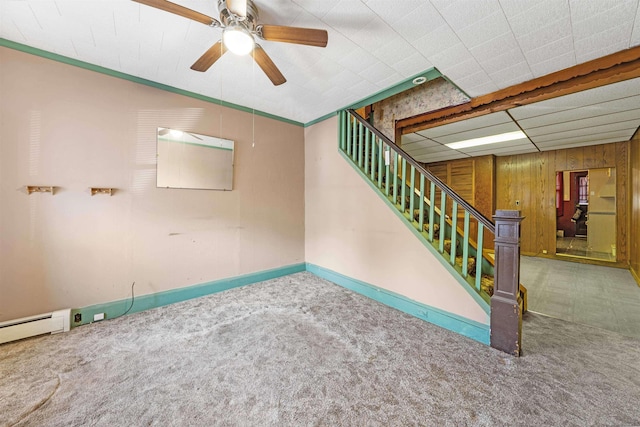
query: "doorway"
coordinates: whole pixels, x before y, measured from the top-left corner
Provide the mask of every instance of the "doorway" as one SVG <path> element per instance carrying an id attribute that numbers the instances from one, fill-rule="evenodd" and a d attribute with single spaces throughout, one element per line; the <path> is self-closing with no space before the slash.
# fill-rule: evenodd
<path id="1" fill-rule="evenodd" d="M 556 171 L 556 255 L 592 259 L 603 261 L 616 262 L 616 175 L 615 168 L 600 168 L 577 171 Z"/>

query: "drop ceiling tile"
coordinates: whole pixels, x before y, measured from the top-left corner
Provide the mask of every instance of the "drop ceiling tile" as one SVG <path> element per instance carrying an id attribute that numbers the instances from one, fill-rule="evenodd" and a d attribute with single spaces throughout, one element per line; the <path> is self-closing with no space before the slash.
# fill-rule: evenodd
<path id="1" fill-rule="evenodd" d="M 407 142 L 405 143 L 403 138 L 403 143 L 402 147 L 405 151 L 409 152 L 413 152 L 421 150 L 429 149 L 433 152 L 440 151 L 446 149 L 450 149 L 437 142 L 427 139 L 422 139 L 418 141 L 412 142 Z"/>
<path id="2" fill-rule="evenodd" d="M 368 52 L 364 50 L 360 49 L 354 44 L 353 48 L 349 54 L 343 56 L 337 60 L 339 64 L 348 69 L 355 72 L 362 72 L 376 66 L 378 62 L 377 58 L 376 58 Z"/>
<path id="3" fill-rule="evenodd" d="M 451 80 L 455 82 L 455 84 L 461 88 L 474 87 L 478 87 L 484 85 L 492 85 L 492 87 L 496 87 L 495 86 L 485 71 L 480 69 L 474 73 L 467 73 L 464 77 L 458 78 L 451 78 Z"/>
<path id="4" fill-rule="evenodd" d="M 415 133 L 411 133 L 411 134 L 402 135 L 402 142 L 403 148 L 405 144 L 415 142 L 427 140 L 422 136 L 420 135 Z"/>
<path id="5" fill-rule="evenodd" d="M 593 28 L 595 32 L 609 28 L 620 24 L 632 20 L 637 10 L 637 0 L 617 0 L 614 2 L 570 0 L 571 17 L 574 24 L 574 30 L 576 37 L 580 38 L 583 33 L 577 27 L 583 26 Z"/>
<path id="6" fill-rule="evenodd" d="M 500 6 L 497 0 L 476 0 L 472 1 L 464 0 L 432 0 L 431 2 L 444 18 L 452 29 L 457 31 L 473 25 L 479 21 L 497 12 L 501 12 Z"/>
<path id="7" fill-rule="evenodd" d="M 566 149 L 578 147 L 582 147 L 594 145 L 599 145 L 618 142 L 623 141 L 619 138 L 612 138 L 610 139 L 598 140 L 590 141 L 586 141 L 574 142 L 560 145 L 552 143 L 545 145 L 541 144 L 538 148 L 542 151 L 549 151 L 553 150 Z"/>
<path id="8" fill-rule="evenodd" d="M 594 136 L 614 132 L 631 130 L 632 132 L 640 126 L 640 116 L 639 119 L 627 121 L 587 127 L 551 133 L 544 133 L 536 136 L 532 136 L 536 142 L 554 141 L 569 138 L 584 136 Z"/>
<path id="9" fill-rule="evenodd" d="M 531 137 L 552 133 L 603 125 L 618 122 L 623 122 L 640 118 L 640 107 L 639 109 L 631 110 L 588 118 L 575 120 L 568 122 L 560 123 L 537 128 L 525 129 L 526 133 Z"/>
<path id="10" fill-rule="evenodd" d="M 617 44 L 604 46 L 597 48 L 592 48 L 589 44 L 585 45 L 585 49 L 576 49 L 576 57 L 577 63 L 582 63 L 598 58 L 605 56 L 609 54 L 623 50 L 628 47 L 628 40 L 620 40 Z"/>
<path id="11" fill-rule="evenodd" d="M 415 155 L 435 154 L 438 153 L 454 151 L 448 147 L 431 141 L 428 146 L 418 147 L 410 147 L 411 153 L 415 153 Z"/>
<path id="12" fill-rule="evenodd" d="M 322 17 L 322 21 L 331 27 L 336 29 L 342 34 L 349 38 L 353 37 L 357 33 L 364 28 L 372 21 L 379 18 L 376 14 L 363 3 L 359 1 L 346 0 L 342 0 Z"/>
<path id="13" fill-rule="evenodd" d="M 505 35 L 511 35 L 511 30 L 507 21 L 504 16 L 502 10 L 496 10 L 495 12 L 485 17 L 471 25 L 456 31 L 458 36 L 468 49 L 478 46 Z"/>
<path id="14" fill-rule="evenodd" d="M 550 110 L 549 114 L 540 115 L 526 119 L 519 120 L 518 123 L 526 130 L 548 126 L 553 124 L 568 123 L 576 120 L 594 117 L 607 114 L 626 111 L 630 109 L 634 109 L 640 105 L 640 95 L 636 95 L 620 99 L 599 103 L 584 106 L 573 109 L 563 110 Z"/>
<path id="15" fill-rule="evenodd" d="M 22 5 L 18 4 L 17 7 L 9 8 L 10 17 L 11 16 L 15 22 L 20 21 L 24 22 L 35 30 L 40 30 L 44 29 L 42 22 L 42 16 L 38 16 L 38 14 L 36 14 L 34 9 L 38 10 L 38 5 L 31 2 L 14 2 L 17 3 L 23 3 Z M 56 11 L 56 16 L 60 16 L 57 10 Z"/>
<path id="16" fill-rule="evenodd" d="M 575 52 L 572 50 L 565 54 L 549 58 L 548 60 L 535 63 L 529 62 L 532 74 L 535 78 L 543 76 L 559 70 L 571 67 L 576 65 Z"/>
<path id="17" fill-rule="evenodd" d="M 14 1 L 12 2 L 2 2 L 3 10 L 2 23 L 6 19 L 13 23 L 26 40 L 28 40 L 30 35 L 33 31 L 42 29 L 35 15 L 30 7 L 29 3 L 22 1 Z"/>
<path id="18" fill-rule="evenodd" d="M 517 155 L 521 154 L 534 153 L 541 151 L 536 148 L 532 145 L 531 147 L 524 147 L 521 149 L 512 149 L 514 150 L 506 149 L 500 150 L 495 153 L 478 153 L 474 156 L 480 156 L 489 154 L 493 154 L 498 157 L 505 156 Z"/>
<path id="19" fill-rule="evenodd" d="M 503 88 L 507 87 L 515 83 L 519 83 L 524 81 L 531 80 L 533 76 L 526 61 L 522 61 L 489 74 L 490 77 L 498 87 Z"/>
<path id="20" fill-rule="evenodd" d="M 414 55 L 415 49 L 407 42 L 398 36 L 389 37 L 389 40 L 380 44 L 377 48 L 371 49 L 371 53 L 380 60 L 386 64 L 394 68 L 398 62 L 402 61 L 405 59 Z M 424 60 L 425 62 L 424 56 L 417 54 Z"/>
<path id="21" fill-rule="evenodd" d="M 442 161 L 458 159 L 471 157 L 463 153 L 457 152 L 452 150 L 451 152 L 447 153 L 420 156 L 415 158 L 417 161 L 428 164 Z"/>
<path id="22" fill-rule="evenodd" d="M 396 32 L 380 18 L 376 16 L 371 21 L 360 30 L 352 35 L 348 36 L 351 40 L 362 48 L 368 51 L 374 51 L 393 40 L 400 39 Z"/>
<path id="23" fill-rule="evenodd" d="M 521 34 L 516 31 L 514 31 L 515 36 L 526 57 L 528 51 L 534 50 L 542 46 L 548 45 L 558 40 L 568 37 L 572 37 L 571 28 L 571 23 L 570 18 L 567 17 L 553 22 L 541 27 L 536 28 L 530 32 Z"/>
<path id="24" fill-rule="evenodd" d="M 389 75 L 379 80 L 373 82 L 385 88 L 386 88 L 394 86 L 402 81 L 402 77 L 400 74 L 396 73 L 395 74 Z"/>
<path id="25" fill-rule="evenodd" d="M 451 75 L 450 70 L 454 70 L 461 67 L 459 65 L 471 60 L 477 64 L 475 59 L 462 43 L 458 43 L 453 46 L 440 52 L 427 57 L 438 69 L 446 75 Z M 479 69 L 477 68 L 472 68 L 472 70 Z"/>
<path id="26" fill-rule="evenodd" d="M 55 47 L 51 47 L 45 49 L 66 57 L 73 58 L 78 58 L 78 54 L 71 40 L 59 40 L 55 42 Z M 49 40 L 48 43 L 53 43 L 53 41 Z M 53 44 L 49 45 L 53 46 Z"/>
<path id="27" fill-rule="evenodd" d="M 449 26 L 445 24 L 437 27 L 421 38 L 411 41 L 411 44 L 421 53 L 431 61 L 434 62 L 432 57 L 453 48 L 458 49 L 462 48 L 466 49 L 457 36 Z"/>
<path id="28" fill-rule="evenodd" d="M 561 138 L 556 140 L 542 141 L 538 142 L 536 137 L 531 137 L 531 139 L 536 145 L 547 146 L 552 143 L 556 145 L 563 145 L 571 143 L 585 142 L 606 141 L 604 140 L 628 141 L 634 133 L 634 130 L 621 130 L 617 131 L 595 135 L 585 135 L 567 138 Z"/>
<path id="29" fill-rule="evenodd" d="M 528 153 L 536 152 L 540 151 L 530 142 L 528 141 L 524 144 L 515 144 L 511 146 L 507 145 L 499 147 L 492 147 L 486 146 L 474 147 L 478 148 L 472 151 L 462 150 L 467 154 L 473 157 L 477 157 L 491 154 L 498 155 L 508 155 Z"/>
<path id="30" fill-rule="evenodd" d="M 530 140 L 526 138 L 521 139 L 484 145 L 477 146 L 460 149 L 457 150 L 468 154 L 477 155 L 474 153 L 483 152 L 489 152 L 494 150 L 507 149 L 513 149 L 515 148 L 522 149 L 522 147 L 530 148 L 532 147 L 534 148 Z"/>
<path id="31" fill-rule="evenodd" d="M 479 63 L 486 72 L 491 75 L 503 72 L 508 69 L 518 66 L 524 69 L 528 72 L 529 68 L 527 63 L 520 49 L 517 47 L 510 50 L 504 49 L 501 54 L 488 57 L 476 57 Z"/>
<path id="32" fill-rule="evenodd" d="M 477 70 L 481 72 L 485 72 L 475 59 L 471 55 L 469 57 L 461 61 L 454 64 L 450 64 L 439 62 L 438 69 L 450 79 L 453 81 L 456 81 L 468 75 L 470 70 Z"/>
<path id="33" fill-rule="evenodd" d="M 572 36 L 568 36 L 555 40 L 548 44 L 540 46 L 534 49 L 529 50 L 525 52 L 525 56 L 530 64 L 534 64 L 549 61 L 550 59 L 561 55 L 572 54 L 574 48 Z"/>
<path id="34" fill-rule="evenodd" d="M 274 0 L 267 2 L 258 2 L 259 14 L 259 22 L 267 24 L 291 26 L 296 26 L 296 21 L 305 18 L 300 18 L 301 15 L 307 16 L 312 18 L 316 23 L 319 19 L 299 6 L 299 5 L 294 2 L 285 2 L 281 0 Z M 217 2 L 210 2 L 208 4 L 217 5 Z M 215 17 L 219 16 L 216 12 Z"/>
<path id="35" fill-rule="evenodd" d="M 499 0 L 502 9 L 507 17 L 509 18 L 526 13 L 527 15 L 531 15 L 533 20 L 540 22 L 545 22 L 557 15 L 558 11 L 563 7 L 566 11 L 565 13 L 569 13 L 566 0 L 543 0 L 533 1 L 511 0 Z M 540 16 L 541 13 L 545 14 L 545 10 L 551 12 L 547 15 Z"/>
<path id="36" fill-rule="evenodd" d="M 321 29 L 329 29 L 328 25 L 320 19 L 302 8 L 298 9 L 288 25 L 296 27 L 301 27 Z M 278 5 L 275 5 L 276 17 L 281 16 L 281 12 L 283 9 L 288 11 L 288 7 L 278 7 Z M 271 21 L 267 21 L 260 16 L 259 23 L 271 23 Z M 274 18 L 274 23 L 276 20 Z"/>
<path id="37" fill-rule="evenodd" d="M 632 33 L 630 41 L 630 45 L 631 47 L 635 46 L 640 45 L 640 5 L 637 9 L 637 10 L 634 23 L 635 22 Z"/>
<path id="38" fill-rule="evenodd" d="M 341 0 L 325 0 L 321 1 L 309 0 L 294 0 L 295 3 L 307 12 L 310 13 L 320 19 L 321 19 L 328 13 L 336 7 L 337 7 Z"/>
<path id="39" fill-rule="evenodd" d="M 416 132 L 420 135 L 434 139 L 443 136 L 451 135 L 475 130 L 476 129 L 486 128 L 507 123 L 514 123 L 506 112 L 498 112 L 482 116 L 441 126 Z"/>
<path id="40" fill-rule="evenodd" d="M 437 28 L 445 26 L 448 27 L 441 15 L 437 11 L 429 2 L 422 1 L 420 6 L 411 13 L 406 15 L 398 21 L 393 22 L 394 27 L 398 33 L 411 43 L 425 36 Z M 405 2 L 394 2 L 394 6 L 399 3 Z M 389 2 L 384 0 L 388 7 Z"/>
<path id="41" fill-rule="evenodd" d="M 186 26 L 173 26 L 169 27 L 172 33 L 182 35 L 185 41 L 192 44 L 202 46 L 210 45 L 221 39 L 222 31 L 219 29 L 212 28 L 195 22 L 191 23 L 187 22 Z"/>
<path id="42" fill-rule="evenodd" d="M 13 20 L 2 14 L 6 12 L 4 12 L 0 9 L 0 27 L 0 33 L 4 39 L 15 41 L 22 43 L 26 43 L 27 39 L 25 35 L 20 31 L 18 27 Z"/>
<path id="43" fill-rule="evenodd" d="M 442 144 L 446 144 L 461 141 L 489 136 L 518 131 L 519 129 L 516 124 L 511 122 L 485 127 L 470 130 L 463 132 L 459 132 L 454 134 L 438 136 L 439 137 L 430 137 L 434 140 Z"/>
<path id="44" fill-rule="evenodd" d="M 44 28 L 44 26 L 48 20 L 53 20 L 62 16 L 57 6 L 56 2 L 44 2 L 40 1 L 36 2 L 31 1 L 33 2 L 28 2 L 29 6 L 33 12 L 41 26 Z"/>
<path id="45" fill-rule="evenodd" d="M 469 86 L 460 84 L 458 85 L 465 93 L 471 97 L 475 97 L 480 96 L 494 92 L 498 90 L 498 86 L 491 81 L 484 84 L 480 84 L 476 86 Z"/>
<path id="46" fill-rule="evenodd" d="M 399 76 L 392 68 L 387 65 L 383 63 L 378 62 L 365 69 L 361 69 L 358 73 L 362 78 L 367 80 L 375 84 L 380 84 L 381 81 L 391 77 Z"/>
<path id="47" fill-rule="evenodd" d="M 366 5 L 381 18 L 391 24 L 401 21 L 405 17 L 416 13 L 416 10 L 425 2 L 422 0 L 409 0 L 397 1 L 390 5 L 388 0 L 366 0 Z"/>
<path id="48" fill-rule="evenodd" d="M 518 120 L 537 116 L 558 110 L 562 110 L 573 109 L 596 104 L 616 99 L 620 99 L 631 96 L 640 95 L 640 78 L 629 80 L 580 92 L 565 96 L 511 109 L 509 111 L 512 116 Z"/>
<path id="49" fill-rule="evenodd" d="M 507 13 L 507 19 L 516 37 L 539 32 L 542 29 L 546 29 L 558 26 L 559 22 L 570 22 L 570 11 L 567 2 L 555 0 L 546 1 L 524 2 L 520 0 L 514 0 L 520 3 L 531 6 L 524 11 L 517 13 Z M 572 30 L 569 25 L 568 30 Z"/>
<path id="50" fill-rule="evenodd" d="M 321 77 L 318 79 L 328 81 L 330 87 L 338 87 L 342 84 L 348 86 L 346 87 L 351 87 L 355 85 L 359 84 L 362 79 L 358 74 L 346 69 L 342 69 L 344 70 L 334 73 L 329 79 Z"/>
<path id="51" fill-rule="evenodd" d="M 423 72 L 428 69 L 433 68 L 433 64 L 429 61 L 422 55 L 418 53 L 414 53 L 394 63 L 392 66 L 396 71 L 405 77 L 410 77 Z"/>
<path id="52" fill-rule="evenodd" d="M 516 76 L 510 79 L 506 80 L 503 81 L 503 85 L 502 87 L 504 88 L 516 85 L 527 81 L 532 79 L 532 74 L 528 72 L 525 74 L 523 74 L 519 76 Z"/>
<path id="53" fill-rule="evenodd" d="M 349 88 L 354 95 L 356 100 L 360 100 L 366 98 L 372 94 L 377 92 L 382 89 L 377 85 L 362 78 L 359 83 L 356 84 Z M 348 105 L 350 103 L 345 102 L 342 106 Z"/>
<path id="54" fill-rule="evenodd" d="M 514 36 L 510 32 L 498 36 L 481 44 L 478 44 L 471 48 L 469 50 L 480 63 L 483 60 L 491 60 L 491 59 L 505 54 L 505 52 L 509 52 L 515 50 L 521 50 Z"/>

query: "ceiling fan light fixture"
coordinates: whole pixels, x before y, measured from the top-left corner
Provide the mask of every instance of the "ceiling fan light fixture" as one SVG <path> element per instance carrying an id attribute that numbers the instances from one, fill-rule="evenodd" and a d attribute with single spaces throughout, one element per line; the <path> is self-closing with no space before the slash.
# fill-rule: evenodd
<path id="1" fill-rule="evenodd" d="M 235 25 L 224 28 L 222 38 L 226 48 L 233 53 L 241 56 L 249 54 L 253 49 L 255 44 L 254 39 L 250 32 L 240 25 Z"/>

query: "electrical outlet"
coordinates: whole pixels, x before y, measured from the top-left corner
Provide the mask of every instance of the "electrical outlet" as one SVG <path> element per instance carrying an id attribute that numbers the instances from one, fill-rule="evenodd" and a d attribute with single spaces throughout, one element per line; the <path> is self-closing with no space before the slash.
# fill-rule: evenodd
<path id="1" fill-rule="evenodd" d="M 105 316 L 105 314 L 103 313 L 97 313 L 96 315 L 95 313 L 93 319 L 95 323 L 95 321 L 99 321 L 104 320 Z"/>
<path id="2" fill-rule="evenodd" d="M 80 323 L 82 321 L 82 317 L 81 313 L 76 313 L 74 316 L 74 322 L 76 323 Z"/>

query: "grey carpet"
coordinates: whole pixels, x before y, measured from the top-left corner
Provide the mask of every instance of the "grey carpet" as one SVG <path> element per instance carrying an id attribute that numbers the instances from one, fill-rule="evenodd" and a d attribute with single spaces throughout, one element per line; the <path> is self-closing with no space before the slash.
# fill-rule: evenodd
<path id="1" fill-rule="evenodd" d="M 640 341 L 602 330 L 538 315 L 527 314 L 524 325 L 524 356 L 516 359 L 488 347 L 399 312 L 306 273 L 298 274 L 75 329 L 68 333 L 39 337 L 0 346 L 0 425 L 37 426 L 119 426 L 142 425 L 176 426 L 351 425 L 357 426 L 422 425 L 640 425 Z"/>

